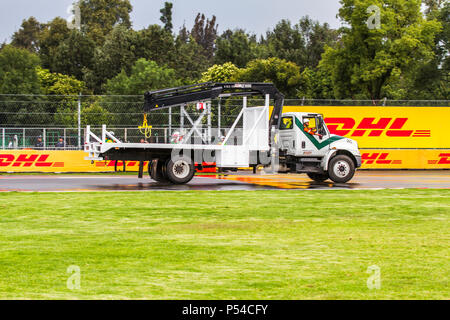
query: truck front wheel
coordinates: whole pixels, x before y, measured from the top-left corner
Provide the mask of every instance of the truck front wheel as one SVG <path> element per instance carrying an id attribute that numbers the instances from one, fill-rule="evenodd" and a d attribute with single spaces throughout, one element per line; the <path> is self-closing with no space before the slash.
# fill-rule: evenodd
<path id="1" fill-rule="evenodd" d="M 349 181 L 354 177 L 355 171 L 355 165 L 351 158 L 347 156 L 343 155 L 339 155 L 333 158 L 332 158 L 329 164 L 328 169 L 328 173 L 331 180 L 337 183 L 345 183 Z"/>
<path id="2" fill-rule="evenodd" d="M 192 160 L 188 157 L 183 156 L 177 157 L 168 161 L 166 171 L 167 177 L 172 183 L 177 184 L 185 184 L 189 182 L 193 179 L 195 172 L 195 167 Z"/>

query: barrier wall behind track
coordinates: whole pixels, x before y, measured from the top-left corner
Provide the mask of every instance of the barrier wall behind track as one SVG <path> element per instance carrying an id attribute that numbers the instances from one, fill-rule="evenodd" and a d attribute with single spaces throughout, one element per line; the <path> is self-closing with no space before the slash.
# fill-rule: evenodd
<path id="1" fill-rule="evenodd" d="M 104 161 L 92 163 L 83 159 L 87 155 L 82 151 L 6 151 L 0 152 L 0 172 L 115 172 L 115 161 Z M 362 150 L 363 164 L 363 169 L 450 169 L 450 149 L 446 150 L 394 150 L 371 149 L 367 150 Z M 126 163 L 126 171 L 138 172 L 139 163 L 131 161 Z M 117 168 L 119 171 L 123 171 L 123 163 L 118 161 Z"/>
<path id="2" fill-rule="evenodd" d="M 115 161 L 104 161 L 96 162 L 92 164 L 91 161 L 84 160 L 86 153 L 82 151 L 34 151 L 25 150 L 21 151 L 0 151 L 0 172 L 115 172 Z M 126 162 L 126 171 L 138 171 L 139 167 L 139 162 Z M 118 171 L 123 171 L 123 163 L 118 161 L 117 166 Z"/>

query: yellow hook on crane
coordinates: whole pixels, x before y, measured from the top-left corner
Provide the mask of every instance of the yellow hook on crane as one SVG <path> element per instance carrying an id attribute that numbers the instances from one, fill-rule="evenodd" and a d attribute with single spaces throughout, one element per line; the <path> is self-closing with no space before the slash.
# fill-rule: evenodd
<path id="1" fill-rule="evenodd" d="M 147 114 L 144 114 L 144 118 L 142 126 L 140 126 L 138 127 L 140 131 L 145 137 L 147 139 L 151 137 L 151 130 L 153 127 L 148 125 L 147 116 Z"/>

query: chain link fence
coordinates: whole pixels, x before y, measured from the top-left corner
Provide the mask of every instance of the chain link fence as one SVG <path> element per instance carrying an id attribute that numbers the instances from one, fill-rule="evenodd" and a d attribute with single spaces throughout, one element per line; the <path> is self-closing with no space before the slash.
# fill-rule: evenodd
<path id="1" fill-rule="evenodd" d="M 92 132 L 101 132 L 101 126 L 105 124 L 114 135 L 123 142 L 138 143 L 171 143 L 174 134 L 185 135 L 192 133 L 192 139 L 221 139 L 226 136 L 242 109 L 243 100 L 238 98 L 220 99 L 212 101 L 210 110 L 199 109 L 197 105 L 188 105 L 184 107 L 175 107 L 151 112 L 147 117 L 148 128 L 147 132 L 142 128 L 144 117 L 142 112 L 144 101 L 142 96 L 54 96 L 20 95 L 0 95 L 0 149 L 71 150 L 81 150 L 84 143 L 85 127 L 90 124 Z M 450 107 L 450 100 L 436 101 L 403 101 L 381 100 L 377 101 L 363 100 L 325 100 L 296 99 L 284 101 L 286 106 L 368 106 L 381 107 L 404 106 Z M 248 99 L 248 106 L 264 106 L 264 99 Z M 237 133 L 242 127 L 242 119 L 236 126 Z M 194 125 L 198 120 L 199 130 L 193 130 Z"/>

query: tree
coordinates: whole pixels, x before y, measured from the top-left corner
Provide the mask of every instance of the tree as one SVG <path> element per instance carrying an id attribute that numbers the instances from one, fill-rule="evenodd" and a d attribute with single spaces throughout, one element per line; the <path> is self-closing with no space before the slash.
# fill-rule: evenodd
<path id="1" fill-rule="evenodd" d="M 136 35 L 135 31 L 122 26 L 116 26 L 107 37 L 102 47 L 97 48 L 94 55 L 93 69 L 86 71 L 85 78 L 89 88 L 93 90 L 96 94 L 102 93 L 102 85 L 108 81 L 106 80 L 113 78 L 123 70 L 128 74 L 137 59 L 135 53 Z"/>
<path id="2" fill-rule="evenodd" d="M 5 94 L 41 94 L 40 84 L 36 70 L 40 62 L 38 56 L 29 52 L 28 50 L 14 47 L 10 45 L 6 45 L 0 52 L 0 93 Z"/>
<path id="3" fill-rule="evenodd" d="M 216 46 L 215 63 L 220 65 L 229 62 L 241 68 L 245 67 L 247 63 L 254 59 L 263 57 L 261 47 L 256 40 L 256 36 L 252 35 L 248 35 L 245 31 L 241 29 L 235 30 L 226 30 L 216 41 Z"/>
<path id="4" fill-rule="evenodd" d="M 73 76 L 78 80 L 82 80 L 84 76 L 85 70 L 93 68 L 95 44 L 89 37 L 77 30 L 72 30 L 68 38 L 61 42 L 58 47 L 54 49 L 53 58 L 49 67 L 55 72 Z"/>
<path id="5" fill-rule="evenodd" d="M 41 90 L 43 94 L 48 95 L 57 95 L 76 96 L 80 93 L 85 90 L 85 84 L 75 78 L 70 76 L 57 73 L 51 73 L 49 70 L 38 67 L 37 69 L 37 73 L 41 86 Z"/>
<path id="6" fill-rule="evenodd" d="M 173 26 L 172 21 L 172 14 L 173 4 L 170 2 L 165 2 L 165 7 L 160 10 L 161 16 L 160 20 L 161 20 L 162 23 L 164 23 L 164 30 L 168 32 L 172 33 Z"/>
<path id="7" fill-rule="evenodd" d="M 337 39 L 338 33 L 330 28 L 328 24 L 321 24 L 317 21 L 314 21 L 307 16 L 300 19 L 299 23 L 292 26 L 290 20 L 283 20 L 277 24 L 273 31 L 267 32 L 266 38 L 263 42 L 267 45 L 270 56 L 291 61 L 303 68 L 308 67 L 315 68 L 321 59 L 321 55 L 325 50 L 325 45 L 334 46 Z"/>
<path id="8" fill-rule="evenodd" d="M 49 23 L 43 25 L 42 32 L 40 33 L 39 40 L 40 47 L 39 54 L 43 67 L 53 71 L 53 65 L 55 53 L 60 44 L 70 37 L 71 31 L 67 26 L 67 21 L 61 18 L 57 17 Z"/>
<path id="9" fill-rule="evenodd" d="M 334 47 L 336 45 L 338 38 L 338 32 L 330 28 L 330 27 L 327 23 L 321 24 L 317 21 L 313 20 L 307 16 L 302 18 L 301 18 L 298 24 L 298 27 L 301 31 L 302 35 L 304 39 L 305 46 L 304 63 L 306 67 L 312 68 L 316 68 L 321 60 L 323 54 L 326 46 Z"/>
<path id="10" fill-rule="evenodd" d="M 129 76 L 127 74 L 124 70 L 114 78 L 108 81 L 105 86 L 107 95 L 142 95 L 149 90 L 153 90 L 179 86 L 181 82 L 178 78 L 175 70 L 163 66 L 159 66 L 156 62 L 143 59 L 139 59 L 133 66 Z"/>
<path id="11" fill-rule="evenodd" d="M 316 99 L 334 99 L 334 96 L 332 80 L 329 74 L 327 74 L 324 70 L 318 69 L 314 69 L 307 67 L 301 74 L 300 86 L 297 95 L 298 98 Z"/>
<path id="12" fill-rule="evenodd" d="M 39 36 L 42 29 L 42 25 L 33 17 L 31 17 L 27 20 L 23 20 L 22 24 L 20 29 L 13 34 L 12 40 L 11 44 L 16 47 L 26 49 L 36 54 L 39 50 Z"/>
<path id="13" fill-rule="evenodd" d="M 290 20 L 283 20 L 275 26 L 273 31 L 267 31 L 265 42 L 268 48 L 270 57 L 275 57 L 293 62 L 299 66 L 305 66 L 305 40 L 301 32 L 299 25 L 292 26 Z"/>
<path id="14" fill-rule="evenodd" d="M 218 26 L 216 23 L 216 18 L 214 15 L 211 20 L 207 19 L 204 14 L 198 13 L 193 27 L 191 33 L 191 35 L 196 42 L 203 48 L 203 53 L 208 60 L 208 61 L 212 61 L 214 54 L 215 46 L 215 42 L 217 38 L 217 34 Z"/>
<path id="15" fill-rule="evenodd" d="M 295 63 L 277 58 L 270 58 L 266 60 L 258 59 L 250 62 L 245 69 L 241 69 L 238 73 L 236 77 L 238 81 L 253 82 L 269 82 L 274 83 L 277 88 L 289 98 L 295 98 L 301 83 L 300 67 L 295 64 Z"/>
<path id="16" fill-rule="evenodd" d="M 203 53 L 203 48 L 189 35 L 187 41 L 184 41 L 185 37 L 178 36 L 175 43 L 175 49 L 176 59 L 173 59 L 169 65 L 178 72 L 177 73 L 183 79 L 185 84 L 189 84 L 197 81 L 201 78 L 203 71 L 204 73 L 211 64 Z"/>
<path id="17" fill-rule="evenodd" d="M 446 100 L 450 99 L 450 3 L 441 6 L 439 1 L 427 1 L 429 7 L 427 16 L 429 20 L 435 19 L 441 23 L 443 27 L 442 31 L 437 34 L 435 38 L 434 57 L 430 62 L 417 65 L 408 76 L 410 78 L 409 87 L 405 88 L 406 94 L 408 99 L 439 99 Z"/>
<path id="18" fill-rule="evenodd" d="M 132 10 L 132 6 L 129 0 L 80 0 L 79 2 L 81 17 L 81 25 L 82 31 L 86 33 L 97 45 L 102 45 L 105 40 L 107 35 L 117 26 L 122 26 L 128 29 L 131 27 L 130 14 Z"/>
<path id="19" fill-rule="evenodd" d="M 173 63 L 177 60 L 174 37 L 171 33 L 167 31 L 158 25 L 150 25 L 150 26 L 137 32 L 135 39 L 136 40 L 135 49 L 135 56 L 139 58 L 144 58 L 148 60 L 152 60 L 160 64 L 166 64 Z"/>
<path id="20" fill-rule="evenodd" d="M 235 78 L 239 71 L 239 69 L 233 63 L 228 62 L 222 65 L 215 65 L 211 67 L 205 72 L 202 75 L 201 82 L 232 82 Z"/>
<path id="21" fill-rule="evenodd" d="M 423 0 L 423 3 L 426 7 L 425 13 L 428 15 L 439 10 L 443 5 L 446 1 L 447 0 Z"/>
<path id="22" fill-rule="evenodd" d="M 433 56 L 434 37 L 440 28 L 440 24 L 434 20 L 428 21 L 424 19 L 421 11 L 421 2 L 417 0 L 341 0 L 342 7 L 339 11 L 339 17 L 347 26 L 342 28 L 342 39 L 340 45 L 336 48 L 327 47 L 320 66 L 331 74 L 336 98 L 365 97 L 375 100 L 381 99 L 384 94 L 383 90 L 386 85 L 397 80 L 415 65 L 424 61 L 429 61 Z M 368 8 L 375 3 L 381 15 L 381 23 L 379 27 L 374 24 L 370 25 L 372 13 Z"/>
<path id="23" fill-rule="evenodd" d="M 0 52 L 0 94 L 16 94 L 20 95 L 29 94 L 41 94 L 40 85 L 36 69 L 39 65 L 39 60 L 38 56 L 25 49 L 17 48 L 10 45 L 5 45 Z M 2 124 L 23 124 L 29 122 L 29 112 L 46 112 L 42 108 L 42 104 L 32 104 L 26 103 L 27 100 L 31 100 L 31 97 L 23 96 L 16 97 L 12 96 L 0 97 L 1 100 L 6 100 L 11 101 L 8 103 L 2 103 L 1 112 L 5 112 L 2 116 Z M 10 103 L 12 101 L 20 101 L 20 103 Z M 45 120 L 49 120 L 44 117 L 39 117 Z"/>

